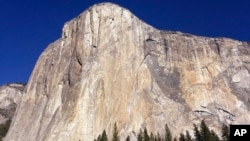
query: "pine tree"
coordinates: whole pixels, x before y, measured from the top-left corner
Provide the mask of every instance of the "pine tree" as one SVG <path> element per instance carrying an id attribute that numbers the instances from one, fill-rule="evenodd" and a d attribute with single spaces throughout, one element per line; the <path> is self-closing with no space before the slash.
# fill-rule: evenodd
<path id="1" fill-rule="evenodd" d="M 128 135 L 126 139 L 126 141 L 130 141 L 130 136 Z"/>
<path id="2" fill-rule="evenodd" d="M 156 140 L 158 141 L 162 141 L 161 137 L 160 136 L 159 132 L 158 131 Z"/>
<path id="3" fill-rule="evenodd" d="M 152 132 L 150 134 L 150 141 L 156 141 L 156 139 Z"/>
<path id="4" fill-rule="evenodd" d="M 108 139 L 105 129 L 102 134 L 101 139 L 100 141 L 108 141 Z"/>
<path id="5" fill-rule="evenodd" d="M 195 124 L 193 124 L 194 127 L 194 131 L 195 141 L 202 141 L 201 136 L 201 134 L 198 128 Z"/>
<path id="6" fill-rule="evenodd" d="M 99 135 L 97 139 L 97 141 L 101 141 L 101 135 Z"/>
<path id="7" fill-rule="evenodd" d="M 154 140 L 152 141 L 159 141 L 157 139 L 157 135 L 154 135 Z"/>
<path id="8" fill-rule="evenodd" d="M 185 135 L 182 133 L 181 132 L 179 139 L 179 141 L 185 141 Z"/>
<path id="9" fill-rule="evenodd" d="M 137 140 L 139 141 L 143 141 L 143 134 L 141 128 L 140 131 L 138 135 L 137 136 Z"/>
<path id="10" fill-rule="evenodd" d="M 201 140 L 204 141 L 209 141 L 210 139 L 211 134 L 209 129 L 205 123 L 205 121 L 203 120 L 201 121 L 200 130 Z"/>
<path id="11" fill-rule="evenodd" d="M 230 131 L 228 126 L 224 124 L 222 126 L 222 140 L 225 141 L 230 141 Z"/>
<path id="12" fill-rule="evenodd" d="M 115 122 L 113 132 L 113 136 L 112 141 L 120 141 L 120 139 L 118 135 L 118 132 L 116 123 Z"/>
<path id="13" fill-rule="evenodd" d="M 210 137 L 209 141 L 220 141 L 220 140 L 217 134 L 212 130 L 210 132 Z"/>
<path id="14" fill-rule="evenodd" d="M 149 134 L 148 136 L 147 129 L 145 127 L 144 130 L 143 141 L 150 141 Z"/>
<path id="15" fill-rule="evenodd" d="M 186 130 L 186 135 L 185 140 L 188 141 L 192 141 L 192 138 L 188 130 Z"/>
<path id="16" fill-rule="evenodd" d="M 165 126 L 165 141 L 172 141 L 172 135 L 169 128 L 167 124 Z"/>

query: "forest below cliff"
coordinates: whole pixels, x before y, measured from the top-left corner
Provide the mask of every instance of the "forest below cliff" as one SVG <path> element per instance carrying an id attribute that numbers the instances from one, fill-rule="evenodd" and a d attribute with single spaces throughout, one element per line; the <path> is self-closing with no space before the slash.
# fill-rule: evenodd
<path id="1" fill-rule="evenodd" d="M 141 129 L 140 130 L 138 134 L 136 136 L 138 141 L 230 141 L 230 133 L 229 126 L 225 124 L 223 124 L 221 129 L 221 133 L 216 133 L 212 130 L 209 129 L 204 120 L 202 120 L 199 127 L 195 124 L 193 124 L 193 132 L 194 134 L 192 138 L 191 134 L 187 130 L 185 134 L 184 133 L 180 133 L 179 137 L 173 137 L 169 128 L 167 124 L 165 126 L 165 134 L 166 135 L 162 136 L 158 133 L 156 135 L 151 132 L 152 133 L 148 133 L 147 128 Z M 120 138 L 118 134 L 117 124 L 115 122 L 113 129 L 113 134 L 111 139 L 108 137 L 105 130 L 93 141 L 120 141 Z M 126 141 L 130 141 L 130 136 L 127 136 Z"/>
<path id="2" fill-rule="evenodd" d="M 193 138 L 187 130 L 186 133 L 180 133 L 179 137 L 173 137 L 169 128 L 167 124 L 165 126 L 165 134 L 163 138 L 158 132 L 158 134 L 148 133 L 147 128 L 141 129 L 137 135 L 136 136 L 138 141 L 230 141 L 230 133 L 229 126 L 225 124 L 223 124 L 221 129 L 221 133 L 217 134 L 212 130 L 209 129 L 204 120 L 202 120 L 199 128 L 196 124 L 193 124 L 193 134 L 194 132 Z M 120 138 L 118 134 L 117 124 L 115 123 L 114 125 L 112 138 L 110 140 L 107 135 L 105 130 L 93 141 L 120 141 Z M 6 123 L 0 125 L 0 141 L 2 141 L 3 137 L 7 134 L 9 126 L 11 121 L 7 121 Z M 126 141 L 130 141 L 130 136 L 127 136 Z"/>

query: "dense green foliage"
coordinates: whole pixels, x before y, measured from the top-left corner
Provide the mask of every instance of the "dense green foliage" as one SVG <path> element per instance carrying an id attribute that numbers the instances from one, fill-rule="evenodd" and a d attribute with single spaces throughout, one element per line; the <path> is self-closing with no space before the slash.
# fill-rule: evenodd
<path id="1" fill-rule="evenodd" d="M 203 121 L 202 119 L 200 127 L 200 131 L 197 131 L 198 129 L 193 130 L 195 131 L 195 135 L 197 136 L 195 136 L 197 141 L 219 141 L 219 138 L 213 130 L 209 130 L 209 129 L 205 123 L 204 119 Z M 197 128 L 196 126 L 195 128 Z"/>
<path id="2" fill-rule="evenodd" d="M 93 141 L 108 141 L 108 139 L 105 129 L 102 134 L 103 135 L 100 135 L 97 137 L 98 138 Z"/>
<path id="3" fill-rule="evenodd" d="M 172 135 L 169 128 L 167 124 L 165 126 L 165 141 L 172 141 Z"/>
<path id="4" fill-rule="evenodd" d="M 212 130 L 210 132 L 210 141 L 220 141 L 220 140 L 217 134 Z"/>
<path id="5" fill-rule="evenodd" d="M 4 124 L 0 124 L 0 141 L 2 141 L 3 137 L 5 137 L 5 136 L 7 133 L 9 129 L 11 122 L 11 120 L 6 121 Z"/>
<path id="6" fill-rule="evenodd" d="M 190 134 L 189 135 L 189 131 L 186 131 L 186 134 L 185 141 L 192 141 L 192 138 Z"/>
<path id="7" fill-rule="evenodd" d="M 204 120 L 202 120 L 200 126 L 200 128 L 198 127 L 194 124 L 194 130 L 193 128 L 194 138 L 192 138 L 188 130 L 186 133 L 180 133 L 179 137 L 175 137 L 173 138 L 170 130 L 167 124 L 165 126 L 165 133 L 163 137 L 158 133 L 155 136 L 151 131 L 150 135 L 145 127 L 143 130 L 141 128 L 139 132 L 136 136 L 138 141 L 182 141 L 230 141 L 229 136 L 230 138 L 230 134 L 229 127 L 223 123 L 221 133 L 221 139 L 223 140 L 220 140 L 219 136 L 212 130 L 209 129 Z M 115 123 L 113 131 L 113 136 L 112 141 L 120 141 L 119 137 L 116 123 Z M 101 136 L 100 134 L 97 139 L 97 140 L 95 138 L 95 141 L 109 141 L 108 140 L 105 130 L 104 131 Z M 127 135 L 126 141 L 130 141 L 130 137 L 128 136 Z"/>
<path id="8" fill-rule="evenodd" d="M 149 136 L 146 128 L 144 128 L 144 132 L 143 141 L 150 141 L 150 137 Z"/>
<path id="9" fill-rule="evenodd" d="M 224 124 L 222 126 L 222 141 L 230 141 L 230 130 L 228 126 Z"/>
<path id="10" fill-rule="evenodd" d="M 197 126 L 194 124 L 194 133 L 195 141 L 201 141 L 201 134 Z"/>
<path id="11" fill-rule="evenodd" d="M 143 141 L 143 134 L 141 128 L 140 131 L 137 137 L 137 140 L 139 141 Z"/>
<path id="12" fill-rule="evenodd" d="M 205 125 L 205 121 L 203 120 L 201 121 L 200 130 L 201 140 L 204 141 L 210 141 L 210 131 L 206 124 Z"/>
<path id="13" fill-rule="evenodd" d="M 182 133 L 180 133 L 179 141 L 187 141 L 185 139 L 185 135 Z"/>

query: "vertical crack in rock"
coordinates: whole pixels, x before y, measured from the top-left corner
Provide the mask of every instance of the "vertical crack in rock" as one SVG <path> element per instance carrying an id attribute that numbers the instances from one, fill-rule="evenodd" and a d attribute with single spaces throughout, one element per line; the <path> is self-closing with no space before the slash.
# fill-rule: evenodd
<path id="1" fill-rule="evenodd" d="M 217 50 L 217 52 L 219 55 L 220 56 L 221 56 L 220 45 L 215 41 L 216 46 Z"/>
<path id="2" fill-rule="evenodd" d="M 167 60 L 168 49 L 169 50 L 168 44 L 166 39 L 163 39 L 164 43 L 163 46 L 164 44 L 164 49 L 166 57 Z"/>
<path id="3" fill-rule="evenodd" d="M 101 21 L 100 16 L 99 18 L 101 12 L 98 9 L 98 8 L 94 9 L 91 9 L 89 10 L 90 14 L 90 23 L 92 35 L 92 47 L 96 48 L 98 45 L 99 35 L 100 27 L 100 23 Z M 99 21 L 96 21 L 97 20 Z"/>
<path id="4" fill-rule="evenodd" d="M 209 41 L 209 44 L 213 51 L 217 54 L 218 54 L 219 57 L 221 57 L 221 47 L 219 46 L 221 46 L 219 42 L 220 42 L 219 39 L 216 39 Z"/>

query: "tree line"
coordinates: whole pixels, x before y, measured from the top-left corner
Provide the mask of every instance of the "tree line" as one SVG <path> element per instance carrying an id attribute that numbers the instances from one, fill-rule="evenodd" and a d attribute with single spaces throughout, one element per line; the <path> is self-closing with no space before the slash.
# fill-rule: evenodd
<path id="1" fill-rule="evenodd" d="M 222 125 L 221 131 L 221 135 L 219 136 L 212 130 L 209 129 L 204 120 L 202 120 L 199 128 L 196 124 L 193 124 L 193 128 L 194 134 L 193 139 L 191 136 L 189 132 L 190 131 L 186 131 L 184 135 L 184 133 L 179 133 L 181 134 L 177 137 L 173 137 L 171 132 L 167 124 L 165 126 L 165 133 L 163 138 L 158 132 L 156 135 L 151 132 L 152 133 L 148 133 L 147 128 L 141 129 L 140 130 L 138 134 L 136 136 L 138 141 L 230 141 L 230 133 L 229 126 L 225 124 Z M 111 139 L 111 140 L 108 137 L 105 130 L 95 139 L 93 140 L 96 141 L 120 141 L 120 138 L 118 134 L 118 131 L 116 123 L 115 122 L 113 129 L 113 133 Z M 126 141 L 130 141 L 130 136 L 127 136 Z"/>

